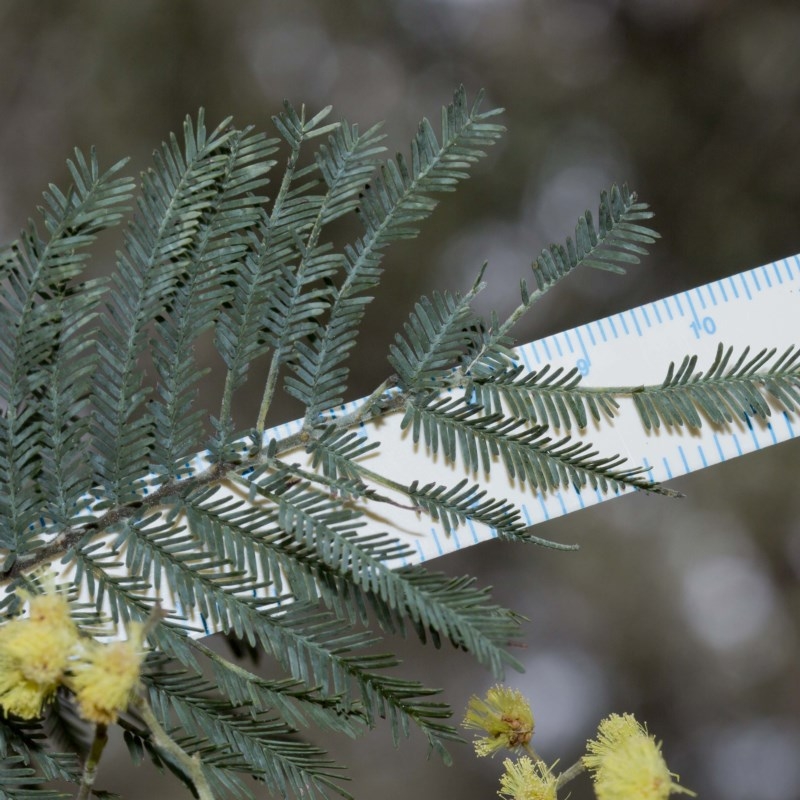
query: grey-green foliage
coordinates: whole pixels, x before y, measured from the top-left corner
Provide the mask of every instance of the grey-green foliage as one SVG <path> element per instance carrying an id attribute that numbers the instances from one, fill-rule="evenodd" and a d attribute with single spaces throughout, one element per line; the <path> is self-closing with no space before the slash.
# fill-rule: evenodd
<path id="1" fill-rule="evenodd" d="M 364 504 L 404 501 L 450 530 L 471 521 L 494 527 L 501 539 L 558 546 L 529 533 L 516 506 L 481 489 L 481 474 L 500 468 L 540 493 L 566 486 L 660 491 L 643 470 L 576 437 L 591 418 L 601 423 L 618 412 L 617 395 L 632 395 L 645 425 L 696 425 L 769 412 L 766 394 L 793 411 L 798 401 L 798 351 L 734 356 L 724 348 L 704 375 L 690 357 L 659 386 L 609 389 L 581 386 L 578 373 L 545 368 L 529 374 L 515 363 L 511 328 L 547 290 L 582 265 L 618 272 L 637 262 L 657 236 L 646 224 L 651 212 L 624 186 L 602 194 L 597 227 L 588 212 L 578 220 L 574 238 L 543 251 L 533 265 L 534 290 L 522 282 L 518 307 L 506 318 L 481 319 L 471 304 L 483 287 L 483 270 L 467 294 L 436 293 L 420 299 L 387 356 L 392 369 L 357 413 L 331 422 L 320 413 L 346 397 L 350 355 L 389 244 L 415 235 L 444 192 L 453 190 L 504 129 L 460 88 L 442 113 L 440 134 L 424 119 L 411 145 L 411 157 L 384 161 L 381 128 L 327 122 L 330 108 L 310 118 L 288 105 L 274 120 L 277 139 L 226 121 L 209 133 L 201 114 L 155 151 L 153 166 L 142 175 L 133 216 L 127 217 L 136 187 L 121 162 L 103 172 L 94 151 L 68 162 L 74 185 L 44 193 L 43 230 L 33 221 L 1 255 L 0 378 L 0 542 L 4 583 L 12 592 L 40 565 L 61 558 L 73 565 L 74 587 L 117 622 L 151 616 L 158 596 L 173 596 L 179 607 L 153 628 L 142 691 L 174 740 L 201 758 L 208 783 L 221 796 L 247 796 L 252 775 L 276 796 L 344 794 L 340 768 L 294 732 L 313 725 L 356 736 L 386 716 L 396 739 L 416 725 L 446 759 L 445 744 L 459 738 L 437 691 L 399 674 L 381 634 L 413 632 L 438 646 L 444 639 L 471 653 L 498 676 L 515 662 L 507 650 L 518 631 L 518 618 L 467 577 L 453 577 L 416 566 L 392 567 L 413 553 L 388 531 L 365 531 Z M 11 798 L 59 796 L 33 787 L 47 778 L 81 779 L 70 736 L 56 734 L 81 727 L 65 690 L 40 722 L 0 721 L 0 795 Z M 472 475 L 454 484 L 403 485 L 369 469 L 363 457 L 380 446 L 357 432 L 360 422 L 398 410 L 410 436 Z M 285 679 L 267 680 L 191 638 L 185 614 L 259 648 L 284 669 Z M 224 387 L 213 409 L 199 403 L 195 344 L 210 329 L 224 369 Z M 271 399 L 280 387 L 305 405 L 302 434 L 264 441 Z M 135 713 L 120 718 L 133 758 L 149 757 L 189 782 L 180 763 L 157 746 Z M 96 237 L 128 219 L 114 271 L 105 280 L 84 278 Z M 233 397 L 244 390 L 262 395 L 261 412 L 244 431 L 232 419 Z M 363 232 L 342 248 L 327 226 L 344 216 L 360 219 Z M 187 474 L 184 460 L 207 446 L 209 468 Z M 287 166 L 269 199 L 270 170 L 284 157 Z M 234 481 L 240 494 L 215 495 L 222 480 Z M 311 464 L 302 468 L 289 454 L 302 445 Z M 150 355 L 156 391 L 143 380 Z M 254 374 L 253 363 L 267 357 L 266 375 Z"/>

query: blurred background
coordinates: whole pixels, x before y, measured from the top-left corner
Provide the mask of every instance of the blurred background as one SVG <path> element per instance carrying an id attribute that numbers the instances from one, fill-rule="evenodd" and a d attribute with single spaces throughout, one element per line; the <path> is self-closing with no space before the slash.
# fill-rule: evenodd
<path id="1" fill-rule="evenodd" d="M 353 398 L 369 390 L 386 375 L 385 350 L 417 295 L 435 288 L 467 289 L 484 259 L 490 263 L 483 310 L 509 311 L 518 300 L 517 285 L 540 248 L 571 233 L 575 219 L 610 183 L 627 181 L 653 208 L 662 238 L 647 261 L 622 278 L 601 274 L 574 275 L 516 332 L 522 342 L 800 251 L 800 4 L 787 0 L 384 0 L 235 0 L 137 0 L 4 0 L 0 10 L 0 241 L 15 239 L 48 182 L 67 183 L 64 163 L 73 146 L 97 145 L 103 164 L 130 154 L 136 172 L 147 168 L 152 149 L 202 105 L 212 126 L 225 116 L 268 129 L 284 98 L 315 111 L 332 102 L 335 116 L 366 126 L 385 119 L 390 150 L 405 150 L 421 115 L 435 122 L 458 83 L 487 92 L 485 107 L 504 106 L 508 134 L 455 195 L 446 197 L 420 237 L 391 251 L 382 293 L 370 307 L 355 364 Z M 800 797 L 800 504 L 797 447 L 790 443 L 674 482 L 687 500 L 630 496 L 549 523 L 543 536 L 582 545 L 578 554 L 487 544 L 447 557 L 435 565 L 453 574 L 471 573 L 495 588 L 495 599 L 527 616 L 524 648 L 514 651 L 527 670 L 507 679 L 531 698 L 538 723 L 534 743 L 545 760 L 572 764 L 603 714 L 635 712 L 663 742 L 669 766 L 706 800 L 795 800 Z M 495 796 L 502 759 L 477 761 L 468 747 L 454 748 L 454 768 L 425 758 L 425 745 L 416 734 L 396 752 L 383 728 L 359 742 L 323 740 L 334 756 L 351 766 L 355 797 L 484 800 Z M 470 695 L 488 689 L 492 678 L 466 655 L 401 642 L 406 674 L 440 686 L 459 716 Z M 188 796 L 180 787 L 120 755 L 102 761 L 98 784 L 131 800 Z M 570 784 L 572 800 L 592 797 L 588 781 Z M 295 413 L 287 402 L 274 420 Z"/>

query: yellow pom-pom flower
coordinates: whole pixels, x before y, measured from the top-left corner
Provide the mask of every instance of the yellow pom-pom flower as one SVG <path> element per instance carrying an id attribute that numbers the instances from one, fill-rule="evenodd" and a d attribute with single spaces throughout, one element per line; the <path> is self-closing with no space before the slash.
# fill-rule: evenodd
<path id="1" fill-rule="evenodd" d="M 29 617 L 14 619 L 0 627 L 0 704 L 5 715 L 14 715 L 27 720 L 41 715 L 42 708 L 47 699 L 52 696 L 63 676 L 78 639 L 78 632 L 71 618 L 67 599 L 59 593 L 54 592 L 29 597 Z"/>
<path id="2" fill-rule="evenodd" d="M 139 681 L 141 664 L 144 657 L 143 644 L 143 627 L 137 624 L 131 626 L 128 640 L 104 644 L 93 641 L 87 643 L 72 670 L 72 675 L 67 684 L 75 693 L 79 713 L 85 720 L 99 724 L 108 725 L 116 721 L 120 713 L 128 707 L 131 696 Z"/>
<path id="3" fill-rule="evenodd" d="M 470 699 L 463 724 L 465 728 L 483 731 L 488 735 L 475 740 L 475 752 L 480 756 L 492 755 L 502 748 L 513 749 L 528 746 L 534 730 L 534 719 L 529 703 L 519 691 L 500 686 L 489 688 L 485 700 L 474 696 Z"/>
<path id="4" fill-rule="evenodd" d="M 42 709 L 46 701 L 52 696 L 56 688 L 56 684 L 42 684 L 29 680 L 16 665 L 5 660 L 0 660 L 0 705 L 5 716 L 13 715 L 22 719 L 29 720 L 41 716 Z"/>
<path id="5" fill-rule="evenodd" d="M 501 778 L 501 788 L 498 792 L 499 796 L 505 800 L 557 800 L 558 777 L 552 773 L 552 769 L 541 760 L 533 761 L 526 756 L 522 756 L 516 763 L 509 759 L 504 760 L 505 772 Z"/>
<path id="6" fill-rule="evenodd" d="M 597 732 L 597 737 L 587 743 L 587 754 L 582 759 L 585 767 L 591 771 L 598 769 L 605 758 L 629 738 L 639 736 L 648 736 L 646 729 L 630 714 L 619 715 L 613 713 L 600 722 Z"/>
<path id="7" fill-rule="evenodd" d="M 587 754 L 583 759 L 584 766 L 592 773 L 597 800 L 665 800 L 673 793 L 695 794 L 677 784 L 677 776 L 670 772 L 661 752 L 661 746 L 631 714 L 619 715 L 614 714 L 600 722 L 597 738 L 588 742 Z"/>

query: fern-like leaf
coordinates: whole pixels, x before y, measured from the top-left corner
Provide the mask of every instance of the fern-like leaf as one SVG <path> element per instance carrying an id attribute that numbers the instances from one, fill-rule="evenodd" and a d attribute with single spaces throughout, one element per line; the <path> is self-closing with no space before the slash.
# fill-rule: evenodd
<path id="1" fill-rule="evenodd" d="M 154 363 L 159 379 L 158 398 L 148 406 L 154 421 L 154 461 L 157 469 L 172 477 L 180 473 L 187 454 L 199 448 L 203 429 L 203 409 L 193 409 L 197 394 L 196 384 L 204 372 L 195 364 L 194 347 L 196 339 L 215 323 L 221 307 L 230 303 L 235 281 L 234 271 L 249 249 L 250 242 L 246 232 L 258 223 L 264 198 L 253 193 L 262 190 L 268 181 L 266 174 L 275 162 L 269 158 L 276 149 L 276 141 L 247 129 L 233 133 L 225 147 L 227 158 L 222 171 L 215 182 L 209 202 L 199 221 L 184 272 L 175 290 L 170 311 L 156 319 L 156 337 L 152 341 Z"/>
<path id="2" fill-rule="evenodd" d="M 296 264 L 285 264 L 278 274 L 269 308 L 267 322 L 272 335 L 276 367 L 294 355 L 295 346 L 300 339 L 317 332 L 320 317 L 330 306 L 331 287 L 328 278 L 345 267 L 344 255 L 332 251 L 332 244 L 319 241 L 324 225 L 355 209 L 364 182 L 374 170 L 385 148 L 380 143 L 384 137 L 380 132 L 380 126 L 374 126 L 361 135 L 356 127 L 343 123 L 329 137 L 328 145 L 321 145 L 316 155 L 316 163 L 327 187 L 314 206 L 316 213 L 309 221 L 309 228 L 293 228 L 294 242 L 299 258 Z M 284 221 L 277 215 L 284 209 L 276 203 L 270 219 L 272 225 Z"/>
<path id="3" fill-rule="evenodd" d="M 429 514 L 434 521 L 441 521 L 446 530 L 454 530 L 469 521 L 485 525 L 493 529 L 499 538 L 520 542 L 529 542 L 557 549 L 575 549 L 574 546 L 560 544 L 532 535 L 527 523 L 522 520 L 520 510 L 508 501 L 486 497 L 487 491 L 476 484 L 469 486 L 466 477 L 450 488 L 432 482 L 420 487 L 417 480 L 408 487 L 407 494 L 418 506 Z"/>
<path id="4" fill-rule="evenodd" d="M 153 155 L 157 166 L 143 176 L 139 212 L 126 236 L 126 253 L 119 255 L 102 336 L 98 342 L 99 358 L 94 390 L 94 454 L 95 480 L 103 489 L 107 503 L 124 502 L 135 498 L 141 477 L 147 474 L 151 453 L 154 421 L 150 414 L 140 413 L 147 391 L 143 388 L 140 355 L 148 343 L 147 326 L 158 317 L 168 314 L 178 280 L 186 268 L 202 217 L 210 207 L 216 194 L 216 184 L 224 173 L 228 160 L 226 146 L 235 133 L 225 121 L 208 136 L 201 111 L 196 127 L 188 117 L 184 125 L 184 144 L 182 150 L 174 136 Z"/>
<path id="5" fill-rule="evenodd" d="M 246 707 L 234 707 L 218 694 L 217 687 L 202 676 L 189 674 L 186 670 L 161 668 L 147 679 L 150 703 L 157 716 L 165 722 L 175 717 L 185 731 L 202 731 L 202 735 L 220 756 L 228 755 L 240 759 L 239 769 L 264 781 L 268 788 L 278 796 L 286 797 L 290 793 L 299 797 L 327 797 L 329 788 L 345 798 L 351 797 L 339 785 L 341 767 L 336 766 L 321 749 L 292 737 L 294 731 L 283 722 L 263 713 L 254 713 Z"/>
<path id="6" fill-rule="evenodd" d="M 314 548 L 318 558 L 338 572 L 347 574 L 352 582 L 377 595 L 394 611 L 427 629 L 437 631 L 468 651 L 499 675 L 503 674 L 503 665 L 512 660 L 504 648 L 518 632 L 518 620 L 514 615 L 493 605 L 485 606 L 485 596 L 479 592 L 472 596 L 468 614 L 463 613 L 465 600 L 463 590 L 448 592 L 449 580 L 442 576 L 439 583 L 429 577 L 423 582 L 407 578 L 403 571 L 391 568 L 390 562 L 404 555 L 405 548 L 399 549 L 396 541 L 385 535 L 357 535 L 358 517 L 342 508 L 335 502 L 301 483 L 274 497 L 279 509 L 279 521 L 282 529 L 293 532 L 302 542 Z"/>
<path id="7" fill-rule="evenodd" d="M 401 156 L 385 164 L 360 201 L 360 211 L 367 232 L 353 245 L 346 248 L 345 279 L 334 291 L 327 326 L 310 343 L 298 342 L 293 367 L 295 374 L 286 377 L 286 390 L 306 405 L 306 424 L 316 426 L 320 412 L 341 402 L 349 371 L 344 363 L 355 344 L 357 329 L 370 298 L 363 293 L 378 283 L 382 270 L 381 263 L 384 249 L 393 241 L 416 236 L 419 224 L 432 213 L 437 203 L 431 194 L 453 190 L 458 181 L 466 177 L 468 167 L 484 155 L 483 148 L 493 143 L 502 133 L 503 127 L 488 121 L 498 110 L 482 113 L 478 111 L 480 96 L 471 108 L 467 104 L 465 91 L 461 88 L 456 92 L 453 103 L 442 111 L 442 141 L 440 145 L 429 122 L 424 119 L 412 144 L 411 164 Z"/>
<path id="8" fill-rule="evenodd" d="M 312 467 L 333 481 L 343 481 L 362 482 L 362 475 L 356 462 L 360 458 L 380 448 L 380 442 L 370 441 L 355 432 L 338 430 L 334 426 L 330 426 L 307 445 L 307 451 L 312 457 Z"/>
<path id="9" fill-rule="evenodd" d="M 5 289 L 0 305 L 0 455 L 0 544 L 13 560 L 19 549 L 35 546 L 38 528 L 33 525 L 49 502 L 54 513 L 63 519 L 70 505 L 86 486 L 78 471 L 74 481 L 66 477 L 78 451 L 84 448 L 82 431 L 71 436 L 68 431 L 73 418 L 82 414 L 88 383 L 86 349 L 91 343 L 68 342 L 91 317 L 98 298 L 96 283 L 74 283 L 86 266 L 86 248 L 93 244 L 99 233 L 119 222 L 132 189 L 131 180 L 117 176 L 126 162 L 119 162 L 103 174 L 93 150 L 88 161 L 78 149 L 74 161 L 67 161 L 74 185 L 65 193 L 51 184 L 42 209 L 47 237 L 43 239 L 33 221 L 15 244 L 4 252 Z M 51 465 L 59 471 L 46 486 L 39 480 L 41 465 L 39 458 L 43 448 L 47 449 Z M 42 420 L 39 401 L 48 393 L 46 418 Z M 56 489 L 55 496 L 44 494 L 45 489 Z"/>
<path id="10" fill-rule="evenodd" d="M 745 348 L 733 364 L 733 347 L 724 348 L 721 343 L 717 349 L 714 361 L 706 372 L 696 370 L 697 356 L 686 356 L 676 371 L 674 362 L 670 364 L 665 380 L 659 386 L 639 387 L 630 393 L 643 423 L 647 429 L 658 428 L 662 425 L 701 428 L 704 415 L 712 424 L 725 425 L 754 416 L 765 419 L 772 414 L 766 398 L 771 397 L 786 410 L 792 412 L 800 406 L 800 349 L 792 345 L 777 358 L 775 349 L 763 349 L 751 357 L 749 347 Z"/>
<path id="11" fill-rule="evenodd" d="M 72 796 L 55 789 L 41 788 L 44 781 L 43 777 L 32 767 L 27 765 L 21 756 L 12 756 L 0 759 L 0 800 L 67 800 Z"/>
<path id="12" fill-rule="evenodd" d="M 354 737 L 364 731 L 364 716 L 356 703 L 347 703 L 342 696 L 332 695 L 326 696 L 296 680 L 290 679 L 267 679 L 254 674 L 244 667 L 221 656 L 198 640 L 192 640 L 192 647 L 204 655 L 208 660 L 215 685 L 229 703 L 235 706 L 248 706 L 257 711 L 274 711 L 288 724 L 295 729 L 307 727 L 312 724 Z"/>
<path id="13" fill-rule="evenodd" d="M 0 719 L 0 759 L 19 758 L 24 765 L 34 768 L 40 779 L 49 781 L 58 780 L 76 782 L 80 778 L 82 767 L 76 754 L 68 752 L 56 752 L 50 749 L 52 743 L 48 741 L 48 733 L 45 728 L 49 720 L 24 721 Z"/>
<path id="14" fill-rule="evenodd" d="M 426 398 L 408 404 L 401 424 L 403 428 L 411 428 L 413 441 L 417 442 L 421 437 L 434 455 L 441 448 L 445 460 L 455 461 L 459 455 L 464 468 L 473 473 L 490 471 L 493 458 L 499 457 L 510 478 L 528 482 L 533 490 L 554 491 L 572 487 L 579 489 L 587 485 L 598 491 L 619 491 L 624 487 L 644 489 L 660 493 L 670 493 L 646 478 L 644 468 L 621 468 L 627 459 L 618 455 L 603 457 L 589 443 L 573 442 L 569 436 L 554 441 L 548 434 L 545 425 L 519 430 L 524 420 L 504 419 L 502 414 L 480 415 L 481 409 L 461 400 Z"/>
<path id="15" fill-rule="evenodd" d="M 641 223 L 653 217 L 646 204 L 637 201 L 637 196 L 624 185 L 620 188 L 613 184 L 609 192 L 602 191 L 599 209 L 599 229 L 595 227 L 591 213 L 587 210 L 578 220 L 575 230 L 575 238 L 568 237 L 564 245 L 554 244 L 543 250 L 532 266 L 537 288 L 532 292 L 524 280 L 520 281 L 521 303 L 504 322 L 500 323 L 494 315 L 491 325 L 463 363 L 462 370 L 465 375 L 479 374 L 481 368 L 486 372 L 513 367 L 512 340 L 508 334 L 514 326 L 547 291 L 580 266 L 587 266 L 623 274 L 626 266 L 639 263 L 640 257 L 647 254 L 646 246 L 652 244 L 659 236 L 655 231 Z"/>
<path id="16" fill-rule="evenodd" d="M 621 189 L 614 185 L 609 192 L 602 192 L 599 210 L 599 229 L 595 227 L 591 213 L 587 210 L 577 221 L 574 240 L 568 236 L 564 246 L 554 245 L 544 250 L 532 266 L 539 292 L 546 290 L 573 270 L 582 265 L 618 273 L 625 273 L 625 265 L 638 264 L 642 255 L 647 255 L 646 245 L 652 244 L 659 236 L 654 230 L 639 223 L 653 217 L 646 204 L 637 202 L 637 197 L 624 184 Z"/>
<path id="17" fill-rule="evenodd" d="M 415 306 L 408 322 L 404 324 L 405 336 L 395 335 L 395 345 L 390 345 L 389 362 L 397 372 L 402 386 L 417 389 L 430 385 L 434 378 L 443 371 L 452 369 L 458 358 L 473 342 L 478 319 L 470 304 L 484 284 L 479 282 L 484 270 L 470 291 L 463 297 L 435 292 L 431 299 L 423 296 Z"/>
<path id="18" fill-rule="evenodd" d="M 486 369 L 482 364 L 472 371 L 465 395 L 489 413 L 504 411 L 515 417 L 531 423 L 545 425 L 553 429 L 585 428 L 590 417 L 596 421 L 615 416 L 619 405 L 612 392 L 593 389 L 583 389 L 580 385 L 581 375 L 577 368 L 566 370 L 559 368 L 552 370 L 546 365 L 537 371 L 525 373 L 522 365 L 494 370 Z"/>

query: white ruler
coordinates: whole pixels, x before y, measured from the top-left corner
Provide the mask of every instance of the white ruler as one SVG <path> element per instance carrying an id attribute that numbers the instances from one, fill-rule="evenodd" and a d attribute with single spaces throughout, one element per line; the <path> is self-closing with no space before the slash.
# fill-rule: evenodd
<path id="1" fill-rule="evenodd" d="M 733 347 L 736 356 L 749 345 L 753 354 L 765 347 L 780 351 L 800 341 L 800 254 L 517 347 L 520 361 L 530 372 L 549 364 L 551 368 L 580 369 L 586 386 L 633 386 L 662 383 L 671 361 L 679 365 L 685 355 L 698 355 L 698 370 L 710 367 L 719 343 Z M 699 430 L 671 427 L 647 433 L 630 401 L 621 399 L 617 417 L 599 423 L 590 422 L 586 429 L 570 431 L 575 439 L 591 442 L 602 456 L 625 455 L 630 467 L 647 466 L 653 479 L 660 482 L 793 438 L 800 430 L 800 420 L 776 408 L 768 421 L 748 417 L 724 429 L 706 424 Z M 529 526 L 616 497 L 588 487 L 536 493 L 527 486 L 509 481 L 501 463 L 488 475 L 466 475 L 461 467 L 433 457 L 400 430 L 401 415 L 397 412 L 362 426 L 361 433 L 369 439 L 380 441 L 382 447 L 362 460 L 366 467 L 407 485 L 415 480 L 453 486 L 465 477 L 487 490 L 487 496 L 514 502 Z M 369 509 L 366 531 L 385 531 L 411 546 L 415 555 L 397 563 L 420 563 L 497 536 L 493 530 L 471 523 L 450 532 L 414 511 L 388 504 L 376 504 Z M 300 419 L 266 431 L 265 440 L 284 438 L 301 430 Z M 204 619 L 195 618 L 188 628 L 195 636 L 214 632 Z M 207 466 L 205 454 L 199 454 L 186 463 L 187 475 Z M 328 412 L 332 419 L 357 409 L 359 400 Z M 291 463 L 296 457 L 290 452 L 285 459 Z M 408 499 L 398 496 L 398 501 L 408 506 Z M 305 463 L 305 453 L 295 459 Z"/>
<path id="2" fill-rule="evenodd" d="M 710 367 L 719 343 L 733 347 L 736 356 L 749 344 L 753 355 L 764 347 L 782 349 L 800 342 L 800 254 L 520 346 L 519 358 L 529 372 L 545 366 L 580 369 L 586 386 L 661 384 L 671 361 L 679 365 L 685 355 L 698 355 L 698 369 Z M 793 438 L 800 430 L 800 420 L 776 408 L 769 422 L 750 417 L 723 429 L 706 423 L 698 432 L 676 427 L 647 433 L 630 401 L 623 400 L 617 417 L 572 433 L 574 438 L 593 443 L 602 455 L 625 454 L 629 466 L 647 466 L 653 479 L 660 482 Z M 434 481 L 451 487 L 465 476 L 460 468 L 432 458 L 400 431 L 398 413 L 375 425 L 362 426 L 361 433 L 382 443 L 369 468 L 406 483 Z M 471 524 L 450 532 L 426 518 L 391 506 L 380 506 L 374 525 L 412 543 L 419 563 L 494 537 L 494 531 Z M 512 500 L 521 510 L 529 526 L 616 497 L 588 487 L 533 494 L 528 487 L 510 483 L 500 463 L 490 476 L 470 476 L 470 483 L 480 483 L 490 496 Z M 282 438 L 301 429 L 298 420 L 267 431 L 266 438 Z M 331 418 L 355 410 L 358 401 L 331 412 Z"/>

